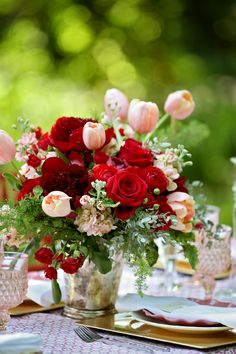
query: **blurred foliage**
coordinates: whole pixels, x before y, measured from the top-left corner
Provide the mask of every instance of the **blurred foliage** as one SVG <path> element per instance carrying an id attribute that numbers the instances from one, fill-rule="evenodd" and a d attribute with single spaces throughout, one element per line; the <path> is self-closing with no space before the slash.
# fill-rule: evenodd
<path id="1" fill-rule="evenodd" d="M 1 128 L 12 134 L 11 125 L 21 115 L 47 130 L 57 117 L 64 115 L 73 116 L 91 116 L 103 109 L 103 96 L 106 89 L 116 87 L 124 91 L 130 98 L 135 97 L 153 101 L 162 108 L 167 94 L 178 89 L 187 88 L 192 92 L 196 102 L 196 109 L 192 117 L 183 123 L 194 141 L 191 149 L 195 167 L 187 169 L 190 179 L 200 179 L 204 182 L 209 203 L 221 205 L 222 209 L 222 222 L 231 223 L 233 169 L 228 158 L 236 155 L 235 123 L 236 115 L 236 63 L 235 52 L 236 30 L 236 1 L 209 0 L 204 2 L 181 0 L 54 0 L 0 0 L 0 114 Z M 201 132 L 194 120 L 208 124 L 210 134 L 202 143 Z"/>

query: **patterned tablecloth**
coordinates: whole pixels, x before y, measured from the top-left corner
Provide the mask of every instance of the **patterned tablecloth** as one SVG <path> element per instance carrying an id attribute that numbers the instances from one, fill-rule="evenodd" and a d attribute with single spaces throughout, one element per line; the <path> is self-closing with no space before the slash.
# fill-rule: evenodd
<path id="1" fill-rule="evenodd" d="M 74 321 L 61 316 L 60 310 L 49 313 L 43 313 L 33 314 L 17 317 L 12 317 L 7 332 L 10 333 L 20 332 L 40 334 L 43 340 L 42 350 L 43 354 L 73 354 L 77 353 L 112 354 L 146 353 L 148 349 L 156 353 L 202 353 L 206 352 L 199 350 L 157 342 L 144 340 L 137 340 L 130 337 L 123 336 L 119 336 L 119 339 L 123 338 L 124 346 L 127 341 L 136 343 L 136 349 L 132 349 L 116 346 L 114 341 L 110 346 L 101 342 L 96 342 L 89 344 L 83 342 L 74 332 L 75 325 Z M 156 270 L 148 282 L 148 288 L 147 293 L 151 295 L 166 295 L 163 285 L 163 272 Z M 134 278 L 132 273 L 126 266 L 122 276 L 119 292 L 120 296 L 126 293 L 134 292 Z M 207 353 L 224 354 L 236 354 L 236 343 L 235 345 L 208 351 Z M 190 287 L 185 290 L 179 291 L 178 295 L 197 297 L 202 297 L 202 293 L 196 293 L 196 289 Z M 217 287 L 225 286 L 227 280 L 222 280 L 217 282 Z"/>

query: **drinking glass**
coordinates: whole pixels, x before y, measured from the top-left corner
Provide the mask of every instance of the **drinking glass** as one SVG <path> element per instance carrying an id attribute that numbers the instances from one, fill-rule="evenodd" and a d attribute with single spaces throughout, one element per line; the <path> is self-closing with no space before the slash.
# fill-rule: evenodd
<path id="1" fill-rule="evenodd" d="M 0 330 L 5 330 L 10 318 L 8 311 L 10 309 L 17 306 L 22 303 L 26 295 L 28 286 L 28 257 L 25 253 L 9 252 L 1 253 L 0 254 L 1 265 L 0 263 Z"/>
<path id="2" fill-rule="evenodd" d="M 215 228 L 219 224 L 220 208 L 214 205 L 207 205 L 206 207 L 205 218 L 204 216 L 205 222 L 211 222 Z"/>
<path id="3" fill-rule="evenodd" d="M 216 294 L 217 298 L 227 301 L 235 301 L 236 297 L 236 243 L 236 157 L 233 157 L 229 159 L 233 163 L 234 167 L 232 191 L 233 193 L 233 201 L 232 218 L 233 230 L 232 247 L 231 252 L 232 262 L 230 275 L 228 280 L 225 284 L 224 288 L 218 290 Z"/>
<path id="4" fill-rule="evenodd" d="M 232 227 L 225 225 L 220 225 L 220 228 L 210 235 L 203 229 L 196 231 L 196 237 L 195 246 L 197 247 L 199 260 L 196 271 L 193 277 L 193 280 L 198 281 L 203 287 L 205 291 L 205 299 L 211 299 L 216 285 L 215 279 L 215 275 L 225 271 L 229 269 L 231 264 L 231 237 Z"/>

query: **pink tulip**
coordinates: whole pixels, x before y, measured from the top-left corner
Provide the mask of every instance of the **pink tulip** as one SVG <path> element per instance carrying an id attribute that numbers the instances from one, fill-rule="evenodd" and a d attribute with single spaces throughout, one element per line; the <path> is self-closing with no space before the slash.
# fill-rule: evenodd
<path id="1" fill-rule="evenodd" d="M 193 197 L 186 193 L 182 192 L 173 192 L 167 196 L 167 202 L 173 210 L 175 213 L 178 221 L 176 225 L 172 225 L 171 227 L 172 229 L 181 231 L 185 233 L 189 232 L 192 230 L 192 226 L 191 219 L 194 215 L 194 202 Z"/>
<path id="2" fill-rule="evenodd" d="M 173 93 L 169 94 L 166 100 L 164 107 L 165 112 L 169 113 L 170 115 L 176 119 L 181 120 L 182 120 L 188 117 L 193 111 L 195 107 L 195 103 L 192 96 L 190 92 L 186 90 L 181 90 Z"/>
<path id="3" fill-rule="evenodd" d="M 71 197 L 69 197 L 66 193 L 59 191 L 52 191 L 54 192 L 50 192 L 47 196 L 45 196 L 42 202 L 42 208 L 43 210 L 48 216 L 53 217 L 64 217 L 71 213 L 70 201 Z"/>
<path id="4" fill-rule="evenodd" d="M 127 119 L 127 115 L 129 106 L 129 102 L 127 98 L 122 92 L 115 88 L 113 88 L 106 91 L 104 99 L 105 112 L 109 118 L 110 120 L 114 117 L 119 117 L 121 121 L 125 121 Z"/>
<path id="5" fill-rule="evenodd" d="M 1 130 L 0 131 L 0 165 L 8 163 L 12 161 L 15 157 L 16 149 L 15 144 L 13 140 L 5 131 Z"/>
<path id="6" fill-rule="evenodd" d="M 155 127 L 159 117 L 159 110 L 156 104 L 151 102 L 147 102 L 141 101 L 137 99 L 133 99 L 130 104 L 129 110 L 128 113 L 128 120 L 129 124 L 134 131 L 140 134 L 144 133 L 148 133 L 153 131 Z"/>
<path id="7" fill-rule="evenodd" d="M 83 141 L 86 147 L 90 150 L 96 150 L 100 148 L 104 145 L 106 138 L 105 130 L 102 124 L 99 123 L 87 122 L 84 127 L 83 130 Z"/>

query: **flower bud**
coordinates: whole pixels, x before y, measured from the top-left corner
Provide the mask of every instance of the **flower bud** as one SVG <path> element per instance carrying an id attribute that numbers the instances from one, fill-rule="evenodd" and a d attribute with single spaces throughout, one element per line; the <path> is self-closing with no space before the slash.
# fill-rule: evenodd
<path id="1" fill-rule="evenodd" d="M 1 130 L 0 131 L 0 165 L 8 163 L 12 161 L 15 157 L 16 149 L 15 144 L 13 140 L 5 131 Z"/>
<path id="2" fill-rule="evenodd" d="M 86 147 L 90 150 L 96 150 L 101 148 L 104 144 L 106 140 L 106 137 L 105 130 L 102 124 L 99 123 L 87 122 L 84 127 L 83 130 L 83 141 Z"/>
<path id="3" fill-rule="evenodd" d="M 134 131 L 140 134 L 144 133 L 148 133 L 154 130 L 155 127 L 159 117 L 159 110 L 156 104 L 151 102 L 147 102 L 141 101 L 137 99 L 135 99 L 131 101 L 128 113 L 128 120 L 129 124 Z"/>
<path id="4" fill-rule="evenodd" d="M 71 197 L 69 197 L 66 193 L 59 191 L 52 191 L 54 192 L 50 192 L 47 196 L 45 196 L 42 202 L 42 208 L 43 210 L 48 216 L 53 217 L 64 217 L 71 213 L 70 201 Z"/>
<path id="5" fill-rule="evenodd" d="M 182 120 L 186 118 L 193 112 L 195 105 L 195 103 L 192 96 L 190 92 L 186 90 L 180 90 L 173 93 L 169 94 L 166 100 L 164 107 L 165 112 L 169 113 L 171 116 L 178 120 Z"/>
<path id="6" fill-rule="evenodd" d="M 129 106 L 129 102 L 127 98 L 122 92 L 115 88 L 114 88 L 107 90 L 104 97 L 104 103 L 105 111 L 108 117 L 111 119 L 114 117 L 119 117 L 121 121 L 125 121 L 127 118 L 128 110 Z"/>
<path id="7" fill-rule="evenodd" d="M 155 188 L 154 191 L 153 191 L 155 195 L 159 195 L 160 193 L 160 189 L 159 188 Z"/>

